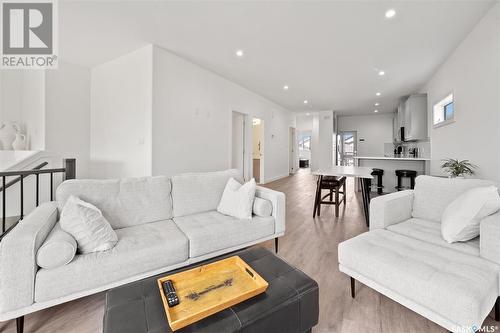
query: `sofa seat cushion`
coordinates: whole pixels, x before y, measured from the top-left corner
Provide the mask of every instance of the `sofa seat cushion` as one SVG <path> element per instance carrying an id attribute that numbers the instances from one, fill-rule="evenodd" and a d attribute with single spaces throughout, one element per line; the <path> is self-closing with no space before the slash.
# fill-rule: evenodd
<path id="1" fill-rule="evenodd" d="M 52 269 L 41 269 L 37 272 L 35 287 L 35 301 L 40 302 L 101 287 L 152 271 L 188 260 L 188 240 L 172 220 L 165 220 L 117 230 L 118 242 L 114 248 L 108 251 L 77 255 L 69 264 Z"/>
<path id="2" fill-rule="evenodd" d="M 444 247 L 464 253 L 479 256 L 479 237 L 473 239 L 469 241 L 465 242 L 448 243 L 442 238 L 441 229 L 441 224 L 431 221 L 415 218 L 408 219 L 410 220 L 389 226 L 387 229 L 394 232 Z"/>
<path id="3" fill-rule="evenodd" d="M 400 298 L 434 313 L 452 323 L 461 327 L 476 325 L 480 325 L 492 309 L 498 294 L 498 281 L 497 272 L 494 264 L 478 257 L 462 253 L 398 234 L 388 230 L 379 229 L 365 233 L 341 243 L 338 250 L 340 269 L 350 270 L 365 278 L 367 284 L 371 281 L 375 284 L 381 286 Z M 404 302 L 400 302 L 404 305 L 410 306 Z"/>
<path id="4" fill-rule="evenodd" d="M 219 213 L 215 211 L 174 218 L 175 223 L 189 239 L 189 255 L 191 258 L 240 245 L 260 239 L 274 234 L 275 228 L 274 217 L 261 217 L 255 216 L 251 219 L 239 219 Z"/>

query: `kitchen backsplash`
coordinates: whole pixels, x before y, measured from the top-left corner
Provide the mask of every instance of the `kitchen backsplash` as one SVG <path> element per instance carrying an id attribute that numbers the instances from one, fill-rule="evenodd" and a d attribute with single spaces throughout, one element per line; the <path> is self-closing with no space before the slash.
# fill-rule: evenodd
<path id="1" fill-rule="evenodd" d="M 403 150 L 407 153 L 409 149 L 415 148 L 418 148 L 418 157 L 425 158 L 430 158 L 431 154 L 430 143 L 429 141 L 420 141 L 416 142 L 407 142 L 395 144 L 396 143 L 385 143 L 384 146 L 384 156 L 390 156 L 390 157 L 394 156 L 394 149 L 398 146 L 400 145 L 406 148 Z"/>

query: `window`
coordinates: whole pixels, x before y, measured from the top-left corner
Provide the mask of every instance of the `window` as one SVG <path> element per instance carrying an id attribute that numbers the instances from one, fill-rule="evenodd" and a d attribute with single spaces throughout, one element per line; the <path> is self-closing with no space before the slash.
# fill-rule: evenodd
<path id="1" fill-rule="evenodd" d="M 303 136 L 299 138 L 299 143 L 298 141 L 299 149 L 302 150 L 310 150 L 311 148 L 311 136 Z"/>
<path id="2" fill-rule="evenodd" d="M 453 122 L 454 118 L 454 97 L 452 92 L 442 100 L 434 105 L 433 110 L 433 124 L 435 127 L 444 125 Z"/>

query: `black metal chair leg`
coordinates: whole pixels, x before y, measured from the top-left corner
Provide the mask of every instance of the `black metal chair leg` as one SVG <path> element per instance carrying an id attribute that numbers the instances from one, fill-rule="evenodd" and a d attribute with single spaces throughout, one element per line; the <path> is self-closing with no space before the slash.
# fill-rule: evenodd
<path id="1" fill-rule="evenodd" d="M 275 253 L 278 253 L 278 238 L 275 238 Z"/>
<path id="2" fill-rule="evenodd" d="M 355 279 L 351 277 L 350 276 L 351 288 L 351 296 L 354 300 L 355 296 Z"/>
<path id="3" fill-rule="evenodd" d="M 22 316 L 17 318 L 16 317 L 16 321 L 17 333 L 23 333 L 24 327 L 24 316 Z"/>

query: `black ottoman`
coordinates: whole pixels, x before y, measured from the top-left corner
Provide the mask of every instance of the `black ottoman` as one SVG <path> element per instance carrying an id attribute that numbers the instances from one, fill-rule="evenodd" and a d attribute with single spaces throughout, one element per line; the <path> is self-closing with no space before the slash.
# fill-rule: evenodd
<path id="1" fill-rule="evenodd" d="M 254 248 L 233 253 L 167 273 L 168 274 L 181 271 L 234 255 L 238 255 L 262 276 L 269 284 L 266 292 L 253 298 L 204 319 L 177 331 L 182 333 L 189 332 L 209 332 L 213 333 L 234 332 L 248 332 L 299 333 L 310 332 L 311 328 L 317 324 L 319 311 L 319 292 L 318 285 L 314 280 L 265 249 L 261 248 Z M 172 332 L 169 326 L 160 296 L 156 279 L 167 274 L 159 275 L 109 290 L 106 295 L 106 300 L 103 333 L 159 333 Z"/>

